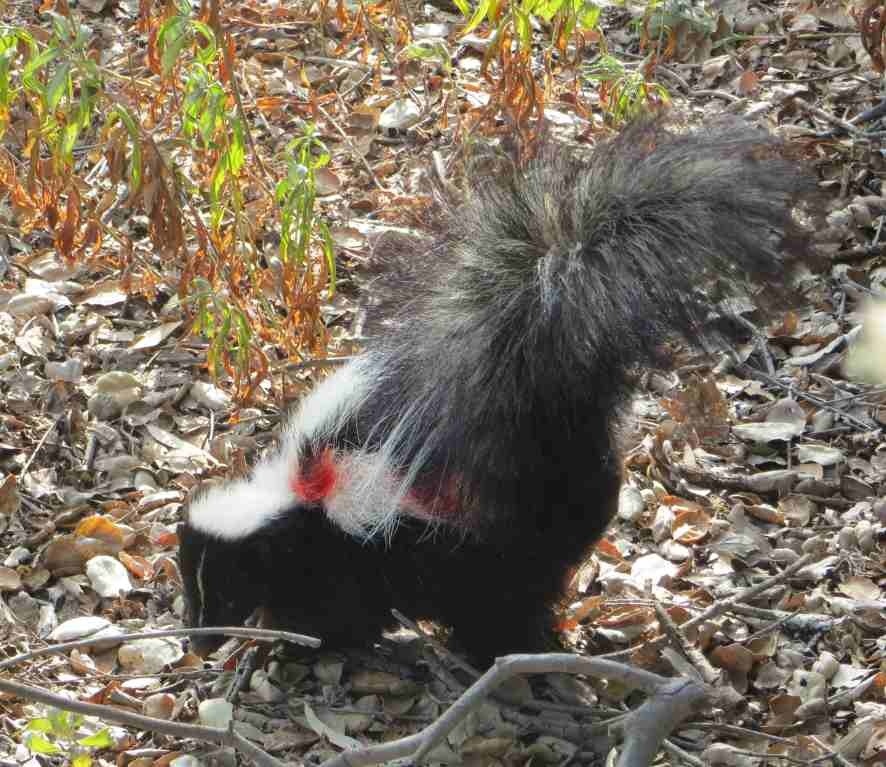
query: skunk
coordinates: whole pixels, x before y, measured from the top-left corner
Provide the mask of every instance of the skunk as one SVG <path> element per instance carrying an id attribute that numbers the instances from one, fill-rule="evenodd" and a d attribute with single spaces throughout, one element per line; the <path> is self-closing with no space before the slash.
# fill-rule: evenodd
<path id="1" fill-rule="evenodd" d="M 188 626 L 220 626 L 240 623 L 260 607 L 275 625 L 320 637 L 328 646 L 353 647 L 370 642 L 392 624 L 391 607 L 415 618 L 433 618 L 453 628 L 456 641 L 478 660 L 508 652 L 539 651 L 556 647 L 555 610 L 568 579 L 616 513 L 621 480 L 619 455 L 613 434 L 620 408 L 632 394 L 635 365 L 661 364 L 661 346 L 673 334 L 695 343 L 710 336 L 705 328 L 716 301 L 698 289 L 707 275 L 746 288 L 749 278 L 774 285 L 783 279 L 791 249 L 800 246 L 793 209 L 816 185 L 770 134 L 736 120 L 682 132 L 659 119 L 640 122 L 588 152 L 552 146 L 528 163 L 478 177 L 465 201 L 438 210 L 430 233 L 406 247 L 380 253 L 380 291 L 390 309 L 366 350 L 304 397 L 275 451 L 260 461 L 249 477 L 196 494 L 180 530 L 180 558 Z M 195 636 L 198 650 L 218 646 Z"/>

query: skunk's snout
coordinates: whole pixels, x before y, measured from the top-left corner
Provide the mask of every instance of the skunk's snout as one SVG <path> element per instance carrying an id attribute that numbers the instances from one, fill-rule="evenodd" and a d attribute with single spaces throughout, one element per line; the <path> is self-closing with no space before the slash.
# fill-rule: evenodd
<path id="1" fill-rule="evenodd" d="M 209 634 L 192 634 L 188 636 L 188 650 L 201 658 L 205 658 L 219 648 L 224 642 L 225 638 L 223 635 Z"/>

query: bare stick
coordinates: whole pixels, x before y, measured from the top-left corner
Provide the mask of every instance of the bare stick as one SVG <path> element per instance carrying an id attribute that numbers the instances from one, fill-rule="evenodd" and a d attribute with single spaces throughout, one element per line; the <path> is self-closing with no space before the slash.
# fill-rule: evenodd
<path id="1" fill-rule="evenodd" d="M 694 628 L 711 619 L 733 609 L 736 604 L 750 601 L 766 591 L 782 583 L 797 572 L 820 558 L 818 554 L 810 553 L 802 556 L 778 574 L 765 579 L 754 585 L 743 590 L 737 594 L 727 598 L 718 600 L 702 613 L 683 624 L 681 628 L 685 631 Z"/>
<path id="2" fill-rule="evenodd" d="M 207 628 L 194 628 L 168 629 L 103 636 L 96 636 L 48 646 L 13 656 L 0 662 L 0 672 L 33 658 L 48 654 L 62 652 L 72 649 L 88 646 L 110 644 L 133 640 L 182 636 L 222 635 L 267 641 L 285 640 L 297 644 L 314 648 L 321 646 L 321 641 L 316 638 L 284 631 L 238 627 L 223 627 L 217 628 L 209 627 Z"/>
<path id="3" fill-rule="evenodd" d="M 53 420 L 49 427 L 45 431 L 28 458 L 19 475 L 19 481 L 26 476 L 36 456 L 43 446 L 50 435 L 56 428 L 61 420 L 61 416 L 57 416 Z"/>
<path id="4" fill-rule="evenodd" d="M 864 138 L 864 133 L 854 125 L 812 105 L 800 98 L 793 99 L 803 110 L 816 117 L 830 124 L 840 128 L 848 134 L 856 138 Z"/>
<path id="5" fill-rule="evenodd" d="M 733 611 L 736 605 L 750 601 L 766 591 L 782 583 L 788 578 L 803 568 L 819 559 L 819 554 L 808 553 L 802 556 L 782 571 L 728 598 L 718 600 L 703 612 L 695 617 L 685 622 L 680 628 L 684 633 L 725 612 Z M 637 648 L 630 649 L 611 653 L 600 658 L 612 660 L 633 654 Z M 643 646 L 655 648 L 661 646 L 667 639 L 667 635 L 661 635 L 650 640 Z"/>
<path id="6" fill-rule="evenodd" d="M 692 680 L 663 677 L 648 671 L 597 658 L 588 658 L 566 653 L 542 655 L 512 655 L 501 658 L 435 721 L 419 733 L 392 742 L 344 752 L 323 763 L 322 767 L 361 767 L 410 756 L 412 761 L 419 762 L 439 743 L 472 711 L 482 704 L 494 689 L 508 679 L 518 674 L 557 673 L 583 674 L 615 681 L 627 687 L 644 691 L 650 697 L 632 716 L 639 725 L 626 728 L 625 748 L 618 762 L 618 767 L 645 767 L 650 761 L 638 761 L 657 752 L 665 736 L 709 697 L 709 688 Z"/>
<path id="7" fill-rule="evenodd" d="M 391 612 L 395 619 L 405 627 L 419 635 L 422 641 L 432 648 L 441 657 L 448 660 L 475 679 L 481 676 L 478 670 L 423 631 L 416 623 L 396 609 L 392 609 Z"/>
<path id="8" fill-rule="evenodd" d="M 651 765 L 665 738 L 682 722 L 698 709 L 708 696 L 704 686 L 686 679 L 673 679 L 657 693 L 646 700 L 627 720 L 624 725 L 626 730 L 625 745 L 619 757 L 618 767 Z"/>

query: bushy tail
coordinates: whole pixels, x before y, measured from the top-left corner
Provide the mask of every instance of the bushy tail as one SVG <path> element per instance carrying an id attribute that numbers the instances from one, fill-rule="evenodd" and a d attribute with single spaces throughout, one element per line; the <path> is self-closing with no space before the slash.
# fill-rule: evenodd
<path id="1" fill-rule="evenodd" d="M 380 254 L 387 263 L 387 286 L 398 285 L 399 311 L 374 348 L 376 379 L 362 406 L 356 432 L 366 448 L 380 450 L 409 488 L 423 483 L 439 496 L 446 485 L 447 503 L 499 521 L 507 516 L 497 506 L 519 505 L 536 496 L 538 502 L 573 503 L 556 483 L 581 469 L 581 452 L 598 461 L 609 455 L 609 425 L 614 409 L 630 391 L 628 369 L 655 360 L 662 341 L 676 333 L 694 341 L 702 337 L 715 299 L 701 289 L 708 276 L 734 287 L 753 281 L 781 282 L 785 255 L 795 232 L 791 214 L 796 201 L 814 190 L 814 182 L 785 157 L 780 141 L 739 121 L 722 122 L 690 132 L 670 132 L 660 120 L 637 124 L 584 156 L 563 146 L 546 150 L 527 169 L 478 179 L 468 200 L 439 217 L 436 235 L 399 260 L 394 249 Z M 537 496 L 537 482 L 548 483 L 545 496 Z"/>
<path id="2" fill-rule="evenodd" d="M 749 280 L 779 285 L 785 274 L 785 259 L 802 247 L 803 240 L 791 216 L 794 204 L 815 189 L 811 178 L 784 156 L 784 145 L 770 135 L 735 119 L 685 133 L 670 133 L 660 121 L 635 124 L 613 140 L 598 145 L 588 157 L 549 147 L 524 173 L 516 173 L 503 182 L 488 180 L 475 188 L 474 199 L 447 219 L 443 246 L 462 254 L 461 289 L 472 298 L 478 319 L 509 316 L 517 322 L 524 316 L 527 339 L 551 331 L 595 362 L 621 367 L 654 359 L 656 347 L 667 335 L 677 333 L 697 342 L 715 298 L 700 291 L 705 277 L 717 277 L 722 286 L 745 290 Z"/>

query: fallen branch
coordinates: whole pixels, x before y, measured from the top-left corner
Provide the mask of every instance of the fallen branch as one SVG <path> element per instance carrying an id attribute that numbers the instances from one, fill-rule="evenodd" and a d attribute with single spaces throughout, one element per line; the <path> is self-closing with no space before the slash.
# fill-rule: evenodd
<path id="1" fill-rule="evenodd" d="M 323 763 L 322 767 L 363 767 L 406 757 L 417 764 L 435 747 L 471 712 L 480 706 L 500 684 L 517 675 L 547 673 L 583 674 L 612 681 L 631 689 L 641 690 L 649 696 L 639 708 L 625 717 L 618 727 L 624 736 L 624 748 L 617 762 L 617 767 L 648 767 L 664 740 L 681 722 L 704 705 L 719 699 L 719 691 L 692 679 L 664 677 L 645 670 L 598 658 L 588 658 L 566 653 L 542 655 L 512 655 L 501 658 L 435 721 L 419 733 L 391 742 L 343 752 Z"/>
<path id="2" fill-rule="evenodd" d="M 750 601 L 772 588 L 781 584 L 790 577 L 807 566 L 819 560 L 820 555 L 813 553 L 809 553 L 802 556 L 782 571 L 747 588 L 730 597 L 718 600 L 700 614 L 682 624 L 679 629 L 684 633 L 726 612 L 733 611 L 739 605 Z M 668 641 L 668 634 L 661 634 L 642 645 L 644 649 L 657 649 Z M 634 654 L 640 648 L 631 648 L 602 656 L 598 659 L 616 660 Z"/>

